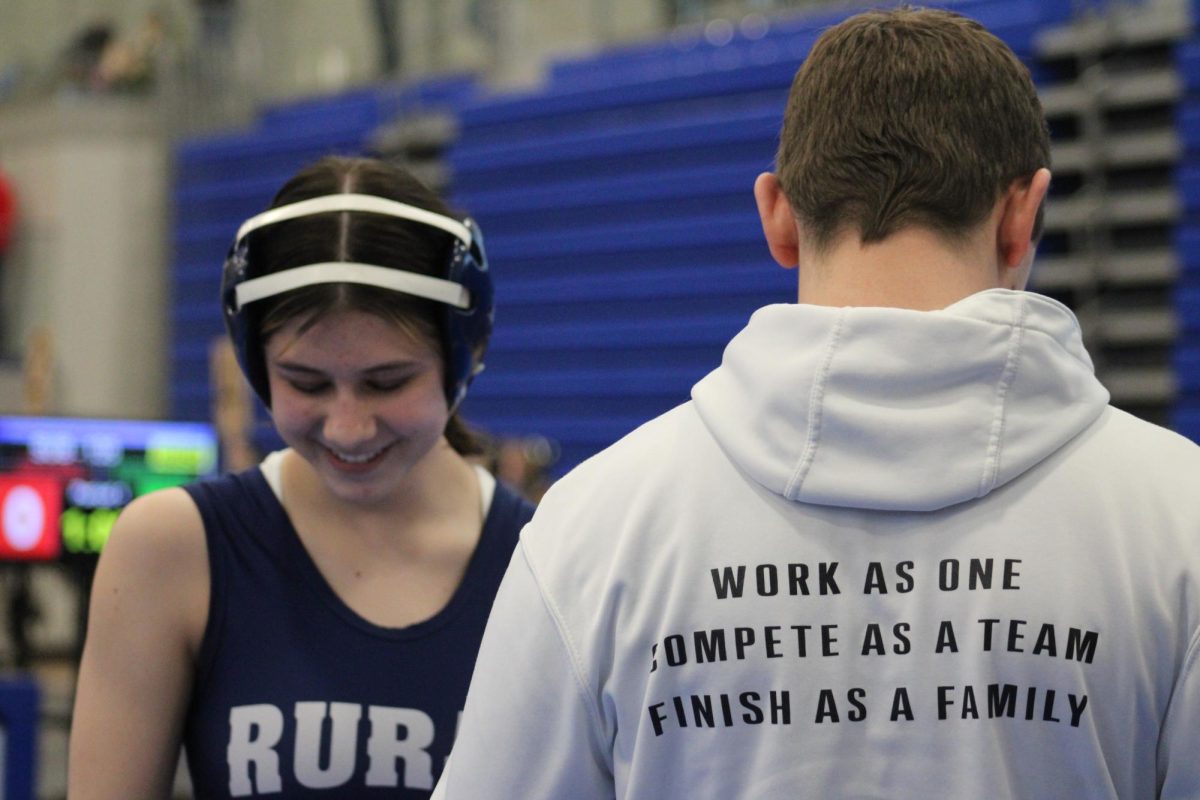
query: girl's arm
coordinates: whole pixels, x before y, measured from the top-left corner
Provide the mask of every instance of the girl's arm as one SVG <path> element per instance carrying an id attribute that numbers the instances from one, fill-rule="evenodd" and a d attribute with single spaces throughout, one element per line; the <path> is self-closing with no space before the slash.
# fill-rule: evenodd
<path id="1" fill-rule="evenodd" d="M 195 655 L 206 623 L 209 595 L 209 574 L 203 526 L 197 507 L 183 489 L 168 489 L 138 498 L 121 513 L 99 561 L 92 589 L 87 635 L 80 669 L 70 738 L 68 792 L 71 800 L 113 800 L 169 798 L 172 789 L 181 745 L 182 728 L 193 676 Z"/>

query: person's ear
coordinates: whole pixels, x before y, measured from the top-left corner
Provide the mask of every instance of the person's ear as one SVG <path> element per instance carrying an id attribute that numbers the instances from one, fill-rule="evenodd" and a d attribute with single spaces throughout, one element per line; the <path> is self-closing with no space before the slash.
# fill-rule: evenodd
<path id="1" fill-rule="evenodd" d="M 765 239 L 772 257 L 784 268 L 795 268 L 799 261 L 799 235 L 796 221 L 789 202 L 780 185 L 776 175 L 770 172 L 759 174 L 754 185 L 754 193 Z"/>
<path id="2" fill-rule="evenodd" d="M 1021 181 L 1014 182 L 1002 199 L 1002 207 L 997 234 L 997 243 L 1000 267 L 1010 269 L 1021 267 L 1028 259 L 1035 245 L 1033 239 L 1039 213 L 1048 190 L 1051 175 L 1048 169 L 1040 168 L 1027 182 Z"/>

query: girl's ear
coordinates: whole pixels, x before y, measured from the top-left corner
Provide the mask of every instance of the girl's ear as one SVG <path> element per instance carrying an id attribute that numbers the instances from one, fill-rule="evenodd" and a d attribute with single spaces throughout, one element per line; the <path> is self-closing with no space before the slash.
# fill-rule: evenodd
<path id="1" fill-rule="evenodd" d="M 789 202 L 780 185 L 776 175 L 768 172 L 760 174 L 754 183 L 754 193 L 765 239 L 772 257 L 784 268 L 793 268 L 799 265 L 799 237 L 798 226 Z"/>

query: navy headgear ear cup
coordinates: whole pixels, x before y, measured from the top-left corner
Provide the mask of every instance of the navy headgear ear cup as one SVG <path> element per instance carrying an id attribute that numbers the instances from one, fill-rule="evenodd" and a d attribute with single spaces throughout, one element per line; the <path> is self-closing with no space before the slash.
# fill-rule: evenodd
<path id="1" fill-rule="evenodd" d="M 471 382 L 485 368 L 482 358 L 491 333 L 494 320 L 494 291 L 481 232 L 472 219 L 463 221 L 472 233 L 470 246 L 456 240 L 447 271 L 448 279 L 460 284 L 471 294 L 471 305 L 464 309 L 447 306 L 444 316 L 444 345 L 446 353 L 446 393 L 452 412 L 461 403 Z"/>
<path id="2" fill-rule="evenodd" d="M 222 275 L 221 294 L 222 316 L 238 362 L 251 387 L 260 398 L 266 407 L 270 408 L 270 396 L 263 352 L 257 331 L 257 322 L 253 311 L 248 307 L 240 307 L 236 295 L 236 288 L 252 278 L 248 253 L 248 241 L 246 236 L 235 240 L 230 247 L 225 260 Z"/>
<path id="3" fill-rule="evenodd" d="M 278 207 L 251 218 L 242 225 L 228 253 L 223 269 L 221 299 L 225 324 L 239 362 L 249 382 L 264 404 L 270 408 L 269 386 L 254 301 L 316 283 L 350 282 L 376 286 L 440 302 L 444 309 L 440 321 L 445 357 L 445 392 L 451 412 L 459 406 L 473 377 L 482 369 L 482 356 L 490 336 L 494 314 L 494 293 L 481 233 L 474 220 L 456 220 L 427 210 L 372 195 L 333 194 Z M 380 213 L 426 224 L 450 232 L 456 239 L 438 277 L 408 272 L 399 268 L 349 262 L 321 262 L 265 275 L 254 259 L 250 240 L 254 230 L 283 220 L 332 211 Z"/>

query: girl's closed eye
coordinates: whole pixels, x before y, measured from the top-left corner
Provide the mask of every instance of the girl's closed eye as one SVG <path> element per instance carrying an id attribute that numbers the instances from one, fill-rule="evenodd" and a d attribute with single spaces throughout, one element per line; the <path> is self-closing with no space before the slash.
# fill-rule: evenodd
<path id="1" fill-rule="evenodd" d="M 413 365 L 409 364 L 403 366 L 391 365 L 371 370 L 362 376 L 362 385 L 365 391 L 377 394 L 385 394 L 399 391 L 404 389 L 425 372 L 425 368 L 420 365 Z"/>
<path id="2" fill-rule="evenodd" d="M 369 391 L 382 394 L 393 392 L 402 389 L 409 381 L 408 376 L 401 379 L 377 380 L 368 381 L 365 386 Z"/>
<path id="3" fill-rule="evenodd" d="M 288 383 L 291 387 L 302 394 L 311 395 L 316 395 L 321 393 L 330 388 L 331 384 L 325 381 L 316 382 L 308 381 L 289 380 Z"/>

